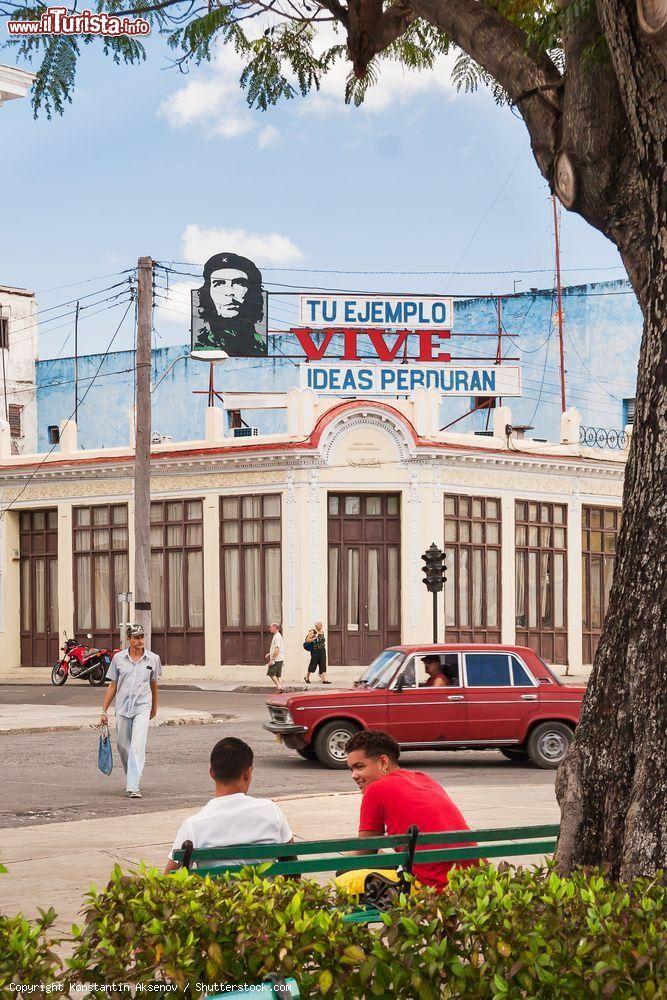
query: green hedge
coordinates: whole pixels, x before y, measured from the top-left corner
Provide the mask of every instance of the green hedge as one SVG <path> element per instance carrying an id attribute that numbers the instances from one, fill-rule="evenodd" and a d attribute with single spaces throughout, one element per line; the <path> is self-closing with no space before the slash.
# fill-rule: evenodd
<path id="1" fill-rule="evenodd" d="M 599 872 L 581 872 L 561 879 L 551 867 L 516 870 L 504 865 L 459 870 L 451 875 L 449 890 L 440 896 L 422 889 L 385 917 L 382 928 L 343 923 L 336 890 L 309 882 L 279 878 L 268 882 L 254 871 L 214 881 L 178 872 L 168 878 L 149 868 L 125 877 L 117 867 L 106 889 L 87 896 L 84 927 L 74 927 L 62 982 L 175 984 L 175 995 L 201 996 L 196 983 L 254 983 L 273 970 L 297 978 L 303 997 L 327 997 L 338 1000 L 480 998 L 493 1000 L 547 1000 L 601 998 L 667 998 L 667 886 L 664 879 L 642 880 L 626 886 L 610 883 Z M 27 934 L 25 920 L 13 939 L 31 949 L 37 967 L 59 976 L 48 931 L 53 914 Z M 16 947 L 0 951 L 0 985 L 10 982 L 13 961 L 16 982 L 26 964 Z"/>

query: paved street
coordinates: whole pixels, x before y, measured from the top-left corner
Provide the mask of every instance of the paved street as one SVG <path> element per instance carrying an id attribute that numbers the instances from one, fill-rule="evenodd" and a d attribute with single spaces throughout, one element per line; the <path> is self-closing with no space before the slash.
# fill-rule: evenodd
<path id="1" fill-rule="evenodd" d="M 0 808 L 0 828 L 70 821 L 198 806 L 210 797 L 211 784 L 207 774 L 208 755 L 214 742 L 225 734 L 236 735 L 248 741 L 256 752 L 254 795 L 288 796 L 350 791 L 354 787 L 346 773 L 326 770 L 281 747 L 262 727 L 266 714 L 263 695 L 208 691 L 161 690 L 161 705 L 224 714 L 233 718 L 207 725 L 166 726 L 150 732 L 142 800 L 129 800 L 124 797 L 120 769 L 107 779 L 97 770 L 97 734 L 93 731 L 2 735 L 3 793 Z M 470 786 L 552 786 L 555 773 L 513 764 L 496 752 L 404 754 L 405 763 L 430 773 L 447 788 Z M 0 704 L 97 705 L 102 699 L 100 690 L 70 685 L 62 689 L 0 686 Z"/>

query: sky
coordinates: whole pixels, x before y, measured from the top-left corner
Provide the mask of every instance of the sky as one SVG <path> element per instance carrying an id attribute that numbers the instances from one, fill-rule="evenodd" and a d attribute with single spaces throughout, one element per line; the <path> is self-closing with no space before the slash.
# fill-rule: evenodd
<path id="1" fill-rule="evenodd" d="M 433 71 L 414 74 L 388 62 L 362 108 L 344 106 L 344 68 L 327 78 L 320 93 L 286 102 L 266 113 L 249 109 L 238 83 L 240 64 L 229 48 L 217 48 L 213 61 L 184 75 L 171 66 L 165 42 L 149 39 L 149 61 L 137 67 L 116 66 L 94 45 L 87 48 L 79 65 L 73 102 L 60 117 L 34 119 L 28 100 L 13 100 L 0 109 L 0 284 L 33 288 L 39 297 L 41 358 L 71 355 L 73 322 L 70 299 L 86 295 L 80 323 L 80 352 L 105 350 L 126 308 L 125 273 L 143 254 L 187 272 L 221 249 L 248 255 L 261 266 L 268 285 L 455 294 L 504 293 L 553 286 L 553 221 L 549 192 L 534 163 L 523 122 L 508 108 L 497 108 L 488 92 L 457 94 L 450 80 L 451 60 L 443 58 Z M 564 285 L 624 277 L 615 247 L 581 219 L 562 210 L 561 244 Z M 187 277 L 159 272 L 154 341 L 160 346 L 188 341 Z M 114 350 L 132 346 L 131 309 L 113 341 Z M 0 63 L 14 64 L 12 50 L 0 51 Z M 290 307 L 275 305 L 286 323 Z"/>

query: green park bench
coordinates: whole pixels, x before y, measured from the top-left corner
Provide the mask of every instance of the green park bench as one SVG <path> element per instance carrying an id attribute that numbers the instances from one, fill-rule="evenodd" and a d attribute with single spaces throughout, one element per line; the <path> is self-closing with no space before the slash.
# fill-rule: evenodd
<path id="1" fill-rule="evenodd" d="M 390 870 L 402 867 L 410 872 L 416 848 L 420 847 L 416 859 L 418 863 L 447 862 L 553 854 L 559 829 L 559 825 L 541 825 L 525 827 L 421 833 L 414 826 L 409 833 L 404 835 L 307 841 L 290 844 L 256 845 L 252 844 L 221 848 L 194 849 L 188 840 L 174 854 L 174 859 L 194 874 L 216 878 L 227 873 L 236 873 L 249 866 L 234 863 L 239 855 L 253 858 L 252 865 L 270 864 L 264 873 L 266 877 L 281 875 L 290 876 L 363 869 Z M 368 923 L 379 919 L 379 911 L 368 907 L 356 907 L 343 917 L 346 922 Z M 475 840 L 478 846 L 448 848 L 441 845 L 466 843 Z M 365 851 L 365 855 L 348 855 L 352 851 Z M 390 849 L 391 853 L 376 854 L 371 852 Z M 429 850 L 428 845 L 438 845 Z"/>

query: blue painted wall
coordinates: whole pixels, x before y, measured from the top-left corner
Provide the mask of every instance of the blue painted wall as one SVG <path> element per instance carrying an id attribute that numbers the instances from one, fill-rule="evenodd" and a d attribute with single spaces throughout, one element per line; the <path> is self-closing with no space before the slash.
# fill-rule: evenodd
<path id="1" fill-rule="evenodd" d="M 641 311 L 626 281 L 568 287 L 563 293 L 567 403 L 580 409 L 583 424 L 621 430 L 625 421 L 623 400 L 635 396 L 635 379 L 642 328 Z M 555 297 L 552 291 L 535 290 L 502 300 L 503 356 L 522 367 L 523 396 L 505 401 L 512 407 L 513 423 L 534 425 L 530 436 L 558 440 L 560 419 L 559 354 Z M 79 443 L 82 448 L 121 446 L 129 441 L 129 413 L 134 394 L 134 354 L 130 351 L 79 357 Z M 178 441 L 202 439 L 207 395 L 193 395 L 193 390 L 205 390 L 208 385 L 208 366 L 189 358 L 188 344 L 153 350 L 153 429 Z M 48 451 L 48 428 L 71 416 L 74 409 L 74 359 L 66 358 L 37 362 L 38 450 Z M 232 359 L 215 367 L 216 388 L 229 391 L 279 392 L 299 383 L 298 365 L 290 359 Z M 451 341 L 451 356 L 494 357 L 497 339 L 478 335 L 497 333 L 497 300 L 477 298 L 455 302 L 454 334 L 467 334 Z M 285 411 L 258 411 L 243 416 L 264 431 L 287 429 Z M 471 401 L 461 397 L 448 399 L 442 406 L 443 426 L 470 409 Z M 458 422 L 453 430 L 484 430 L 488 414 L 476 413 Z M 273 339 L 274 353 L 297 353 L 292 336 L 280 334 Z"/>

